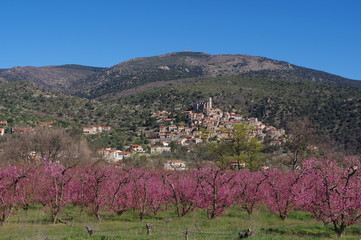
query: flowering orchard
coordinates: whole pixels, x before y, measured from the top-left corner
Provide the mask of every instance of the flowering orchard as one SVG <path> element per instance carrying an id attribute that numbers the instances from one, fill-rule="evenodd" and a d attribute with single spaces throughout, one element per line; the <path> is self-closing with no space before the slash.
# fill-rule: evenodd
<path id="1" fill-rule="evenodd" d="M 292 210 L 304 210 L 326 225 L 330 225 L 337 235 L 341 237 L 346 227 L 355 224 L 360 224 L 361 214 L 361 167 L 359 162 L 347 161 L 341 166 L 331 159 L 312 159 L 305 162 L 301 170 L 285 172 L 278 169 L 274 169 L 252 172 L 246 169 L 237 171 L 209 167 L 184 171 L 149 170 L 116 168 L 99 164 L 82 166 L 66 167 L 56 162 L 44 161 L 38 165 L 9 166 L 0 168 L 0 223 L 4 223 L 14 210 L 21 208 L 26 209 L 32 205 L 41 204 L 49 214 L 52 222 L 56 223 L 60 214 L 68 204 L 87 212 L 99 220 L 104 213 L 109 212 L 121 215 L 124 211 L 131 210 L 137 212 L 141 221 L 146 214 L 156 214 L 160 211 L 173 208 L 180 218 L 195 209 L 201 209 L 206 211 L 208 218 L 214 218 L 225 213 L 228 207 L 236 205 L 241 210 L 245 210 L 250 216 L 254 209 L 260 206 L 265 206 L 284 220 Z"/>

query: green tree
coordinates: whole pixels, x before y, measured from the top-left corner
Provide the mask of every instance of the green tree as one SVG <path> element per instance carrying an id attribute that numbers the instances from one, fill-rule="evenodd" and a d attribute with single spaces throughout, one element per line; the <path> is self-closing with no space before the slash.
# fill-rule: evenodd
<path id="1" fill-rule="evenodd" d="M 154 128 L 159 126 L 159 124 L 157 122 L 157 117 L 151 117 L 147 118 L 145 125 L 151 127 L 149 128 Z"/>
<path id="2" fill-rule="evenodd" d="M 183 123 L 187 121 L 187 117 L 185 113 L 178 113 L 175 117 L 175 122 L 176 124 Z"/>
<path id="3" fill-rule="evenodd" d="M 263 144 L 258 140 L 250 135 L 252 131 L 252 127 L 246 124 L 236 124 L 234 127 L 234 132 L 233 137 L 225 142 L 219 143 L 221 144 L 214 145 L 213 150 L 216 155 L 218 155 L 218 159 L 220 166 L 229 165 L 231 161 L 237 161 L 237 168 L 240 169 L 244 166 L 248 168 L 252 171 L 258 170 L 264 162 L 265 158 L 261 152 L 263 149 Z"/>

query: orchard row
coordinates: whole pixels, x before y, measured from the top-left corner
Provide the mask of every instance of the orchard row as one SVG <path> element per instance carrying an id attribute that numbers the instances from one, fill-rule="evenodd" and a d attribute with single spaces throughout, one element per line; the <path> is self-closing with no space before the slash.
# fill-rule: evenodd
<path id="1" fill-rule="evenodd" d="M 173 205 L 178 217 L 183 216 L 196 208 L 206 210 L 208 218 L 214 218 L 224 213 L 228 207 L 237 205 L 251 215 L 254 209 L 261 205 L 266 206 L 284 220 L 290 212 L 296 209 L 308 212 L 318 220 L 331 225 L 339 238 L 347 226 L 360 223 L 361 213 L 361 185 L 360 162 L 354 161 L 348 161 L 342 166 L 329 159 L 309 159 L 300 170 L 289 172 L 274 169 L 252 172 L 246 169 L 237 171 L 209 167 L 185 171 L 144 170 L 138 169 L 123 169 L 97 164 L 82 166 L 67 167 L 51 161 L 44 161 L 40 164 L 36 165 L 9 166 L 0 168 L 0 220 L 3 224 L 14 210 L 20 208 L 25 209 L 31 205 L 40 204 L 50 212 L 52 221 L 56 223 L 59 215 L 66 205 L 72 204 L 86 210 L 100 220 L 101 213 L 108 211 L 120 214 L 128 209 L 132 209 L 139 213 L 139 218 L 143 220 L 144 214 L 155 214 L 159 211 Z"/>

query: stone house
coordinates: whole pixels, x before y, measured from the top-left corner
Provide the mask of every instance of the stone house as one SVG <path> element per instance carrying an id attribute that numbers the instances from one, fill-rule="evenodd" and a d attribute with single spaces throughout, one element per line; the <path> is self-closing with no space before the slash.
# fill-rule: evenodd
<path id="1" fill-rule="evenodd" d="M 180 170 L 182 171 L 187 169 L 186 167 L 186 163 L 185 161 L 177 160 L 171 160 L 167 161 L 164 165 L 164 169 L 169 170 Z"/>

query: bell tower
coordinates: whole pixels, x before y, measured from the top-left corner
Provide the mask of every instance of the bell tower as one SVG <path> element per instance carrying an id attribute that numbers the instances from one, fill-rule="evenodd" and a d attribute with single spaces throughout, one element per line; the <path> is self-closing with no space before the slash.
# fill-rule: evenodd
<path id="1" fill-rule="evenodd" d="M 212 98 L 210 96 L 208 104 L 208 108 L 212 109 Z"/>

